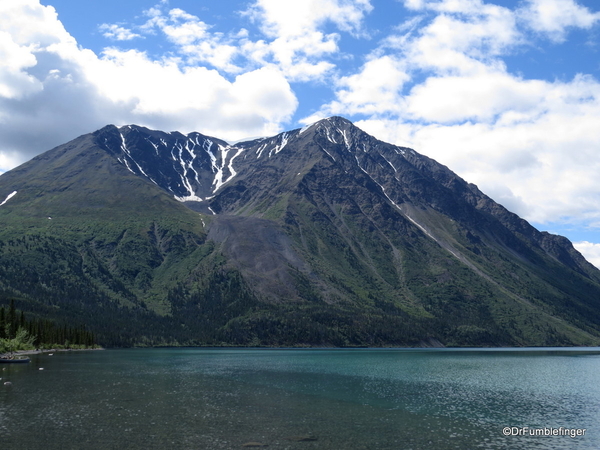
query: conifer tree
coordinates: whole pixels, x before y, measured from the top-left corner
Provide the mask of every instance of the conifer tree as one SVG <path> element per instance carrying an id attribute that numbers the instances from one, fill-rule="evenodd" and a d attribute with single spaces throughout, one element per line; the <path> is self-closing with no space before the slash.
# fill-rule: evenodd
<path id="1" fill-rule="evenodd" d="M 15 308 L 14 299 L 11 299 L 8 313 L 7 322 L 7 338 L 11 339 L 15 337 L 17 326 L 16 310 Z"/>
<path id="2" fill-rule="evenodd" d="M 6 336 L 6 320 L 5 311 L 4 307 L 0 307 L 0 339 L 5 338 Z"/>

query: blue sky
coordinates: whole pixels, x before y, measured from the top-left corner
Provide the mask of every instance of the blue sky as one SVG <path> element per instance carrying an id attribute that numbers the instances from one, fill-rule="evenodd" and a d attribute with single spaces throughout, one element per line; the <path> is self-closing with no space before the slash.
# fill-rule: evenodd
<path id="1" fill-rule="evenodd" d="M 382 140 L 414 148 L 444 164 L 538 228 L 567 236 L 589 260 L 600 266 L 600 66 L 600 5 L 592 0 L 255 0 L 244 1 L 154 0 L 86 0 L 13 0 L 0 3 L 0 172 L 5 171 L 58 144 L 111 123 L 119 125 L 134 123 L 163 130 L 196 131 L 230 140 L 277 133 L 332 115 L 342 115 Z"/>

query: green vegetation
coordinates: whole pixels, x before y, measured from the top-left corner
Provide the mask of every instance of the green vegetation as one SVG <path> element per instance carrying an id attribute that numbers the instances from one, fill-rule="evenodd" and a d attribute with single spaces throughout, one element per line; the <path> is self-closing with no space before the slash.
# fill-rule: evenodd
<path id="1" fill-rule="evenodd" d="M 33 350 L 35 337 L 30 335 L 25 329 L 19 328 L 12 338 L 0 338 L 0 354 L 5 353 L 11 354 L 17 351 L 22 350 Z"/>
<path id="2" fill-rule="evenodd" d="M 11 300 L 9 308 L 0 307 L 0 353 L 10 353 L 20 350 L 30 350 L 42 348 L 92 348 L 96 346 L 94 334 L 83 327 L 75 328 L 66 325 L 60 326 L 51 321 L 39 318 L 27 320 L 23 311 L 16 310 L 14 300 Z"/>
<path id="3" fill-rule="evenodd" d="M 410 152 L 401 153 L 342 122 L 343 135 L 358 146 L 355 150 L 329 140 L 316 126 L 267 159 L 237 158 L 239 174 L 198 209 L 212 208 L 219 215 L 201 215 L 172 198 L 173 192 L 132 173 L 117 159 L 122 151 L 120 134 L 83 136 L 0 176 L 0 192 L 19 192 L 0 208 L 0 299 L 5 345 L 88 345 L 85 329 L 103 346 L 228 345 L 253 346 L 416 346 L 438 341 L 451 346 L 600 345 L 600 272 L 578 260 L 576 252 L 565 243 L 532 229 L 439 164 Z M 164 162 L 148 147 L 155 160 L 147 171 L 168 178 L 161 170 L 173 162 L 171 153 Z M 205 190 L 214 176 L 212 168 L 195 167 Z M 15 325 L 15 318 L 8 319 L 11 298 L 17 301 L 24 323 Z M 139 151 L 139 157 L 149 156 L 133 144 L 146 142 L 142 130 L 128 151 Z M 179 136 L 163 135 L 174 146 Z"/>
<path id="4" fill-rule="evenodd" d="M 348 198 L 336 204 L 314 196 L 308 201 L 300 196 L 288 196 L 280 222 L 261 221 L 261 228 L 281 227 L 290 238 L 294 251 L 311 270 L 279 264 L 279 276 L 287 276 L 285 293 L 272 301 L 260 287 L 276 277 L 260 270 L 275 255 L 266 251 L 271 234 L 265 233 L 266 244 L 253 242 L 248 230 L 241 227 L 229 238 L 235 248 L 207 240 L 196 214 L 186 210 L 181 216 L 104 220 L 87 217 L 42 222 L 37 226 L 17 227 L 15 217 L 5 217 L 8 226 L 0 232 L 0 306 L 14 297 L 27 316 L 94 331 L 97 342 L 104 346 L 219 345 L 415 346 L 433 339 L 448 345 L 467 346 L 531 345 L 596 345 L 600 332 L 588 318 L 599 315 L 585 299 L 598 287 L 574 272 L 568 282 L 559 282 L 559 264 L 543 270 L 524 262 L 510 261 L 502 249 L 480 243 L 480 255 L 471 259 L 481 271 L 490 275 L 490 280 L 482 278 L 386 207 L 357 209 Z M 473 244 L 458 230 L 448 226 L 447 236 L 459 250 Z M 72 336 L 50 338 L 52 344 L 74 343 Z M 249 267 L 247 258 L 254 253 L 256 268 Z M 32 335 L 41 335 L 39 327 L 25 329 Z M 214 227 L 223 225 L 219 216 L 213 218 Z M 375 202 L 366 197 L 365 206 Z"/>

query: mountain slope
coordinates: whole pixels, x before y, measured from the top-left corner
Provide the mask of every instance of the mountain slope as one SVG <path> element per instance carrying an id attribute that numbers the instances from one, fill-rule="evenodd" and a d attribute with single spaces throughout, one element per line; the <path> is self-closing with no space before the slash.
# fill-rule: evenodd
<path id="1" fill-rule="evenodd" d="M 92 310 L 99 329 L 114 340 L 162 343 L 300 345 L 416 345 L 438 341 L 446 345 L 597 345 L 600 341 L 600 272 L 583 258 L 565 238 L 538 231 L 444 167 L 412 150 L 377 141 L 343 118 L 334 117 L 297 130 L 233 145 L 201 134 L 164 133 L 135 126 L 103 128 L 50 151 L 0 177 L 0 197 L 17 192 L 0 207 L 0 261 L 5 268 L 0 277 L 4 297 L 17 296 L 33 311 L 86 322 Z M 132 317 L 137 317 L 134 327 L 124 335 L 120 325 Z M 38 274 L 23 282 L 23 273 Z"/>

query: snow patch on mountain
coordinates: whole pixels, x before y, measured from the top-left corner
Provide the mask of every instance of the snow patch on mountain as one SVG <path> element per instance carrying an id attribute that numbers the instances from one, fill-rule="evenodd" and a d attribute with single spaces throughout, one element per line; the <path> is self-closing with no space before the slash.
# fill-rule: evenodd
<path id="1" fill-rule="evenodd" d="M 13 197 L 17 194 L 17 191 L 12 191 L 14 192 L 10 193 L 2 203 L 0 203 L 0 207 L 1 206 L 5 204 Z"/>
<path id="2" fill-rule="evenodd" d="M 331 143 L 338 144 L 337 139 L 336 141 L 334 134 L 333 136 L 332 130 L 328 127 L 324 127 L 326 135 L 327 140 L 331 142 Z"/>
<path id="3" fill-rule="evenodd" d="M 225 183 L 229 181 L 234 178 L 237 174 L 233 167 L 233 162 L 244 150 L 243 148 L 239 148 L 237 152 L 230 160 L 228 166 L 231 175 L 230 176 L 225 182 Z M 233 147 L 234 149 L 237 147 Z"/>
<path id="4" fill-rule="evenodd" d="M 302 135 L 309 130 L 318 134 L 337 147 L 344 149 L 353 156 L 359 169 L 372 179 L 376 175 L 369 173 L 373 167 L 370 154 L 382 157 L 384 161 L 375 161 L 383 171 L 390 168 L 395 172 L 399 170 L 393 163 L 393 155 L 384 156 L 381 149 L 376 146 L 368 139 L 361 137 L 348 121 L 338 117 L 332 117 L 307 125 L 301 129 L 284 132 L 272 137 L 241 141 L 237 144 L 229 144 L 224 141 L 211 139 L 196 132 L 187 134 L 155 132 L 134 127 L 123 127 L 118 130 L 120 139 L 113 144 L 121 154 L 118 160 L 130 171 L 138 175 L 143 175 L 155 184 L 167 189 L 176 200 L 183 201 L 205 202 L 239 174 L 235 162 L 246 149 L 248 154 L 243 154 L 242 160 L 251 155 L 260 160 L 263 154 L 271 158 L 290 146 Z M 336 149 L 323 142 L 319 146 L 332 161 L 337 162 L 344 158 Z M 135 139 L 136 133 L 140 133 L 148 145 L 140 148 Z M 394 147 L 393 152 L 404 156 L 407 149 Z M 389 198 L 382 187 L 385 196 Z"/>
<path id="5" fill-rule="evenodd" d="M 280 135 L 280 141 L 279 143 L 275 145 L 275 147 L 270 150 L 269 154 L 269 158 L 271 157 L 273 153 L 277 154 L 288 144 L 289 140 L 289 135 L 286 131 Z"/>
<path id="6" fill-rule="evenodd" d="M 204 200 L 203 198 L 199 197 L 194 194 L 192 194 L 188 196 L 179 197 L 181 196 L 174 195 L 174 197 L 177 201 L 184 202 L 192 201 L 199 202 L 203 202 Z"/>
<path id="7" fill-rule="evenodd" d="M 192 170 L 195 174 L 196 180 L 199 181 L 197 172 L 193 169 L 192 165 L 196 156 L 190 151 L 189 146 L 189 141 L 186 141 L 185 149 L 192 158 L 189 162 L 186 162 L 183 156 L 183 151 L 184 147 L 180 142 L 176 142 L 173 149 L 177 148 L 179 150 L 178 154 L 178 158 L 175 158 L 175 162 L 179 162 L 182 172 L 181 177 L 181 181 L 186 190 L 188 191 L 189 195 L 182 198 L 189 198 L 187 197 L 197 198 L 194 190 L 188 179 L 188 173 Z"/>
<path id="8" fill-rule="evenodd" d="M 216 166 L 217 170 L 212 184 L 214 187 L 212 193 L 214 194 L 219 188 L 233 179 L 237 174 L 233 167 L 233 161 L 244 151 L 244 147 L 224 146 L 219 144 L 218 146 L 220 154 L 220 165 Z M 225 173 L 225 167 L 228 171 L 230 176 L 224 179 Z M 235 150 L 235 153 L 230 158 L 228 162 L 227 159 Z"/>
<path id="9" fill-rule="evenodd" d="M 335 157 L 328 152 L 323 146 L 320 146 L 321 149 L 334 161 L 336 161 Z"/>
<path id="10" fill-rule="evenodd" d="M 351 148 L 351 143 L 346 133 L 346 130 L 340 130 L 338 127 L 338 131 L 342 134 L 346 147 L 350 152 Z"/>
<path id="11" fill-rule="evenodd" d="M 264 150 L 267 148 L 268 144 L 269 143 L 263 143 L 263 144 L 259 146 L 257 150 L 256 149 L 257 159 L 259 159 L 260 158 Z"/>
<path id="12" fill-rule="evenodd" d="M 397 173 L 397 170 L 395 166 L 382 154 L 384 153 L 380 153 L 380 157 L 381 155 L 385 161 L 391 166 L 395 173 L 396 171 Z"/>
<path id="13" fill-rule="evenodd" d="M 210 140 L 206 139 L 203 144 L 203 148 L 206 153 L 208 154 L 211 161 L 211 168 L 213 173 L 216 173 L 218 169 L 217 168 L 216 157 L 211 150 L 212 147 L 214 143 Z"/>
<path id="14" fill-rule="evenodd" d="M 312 126 L 316 124 L 316 122 L 309 124 L 304 126 L 304 127 L 300 129 L 299 134 L 300 135 L 309 130 Z"/>
<path id="15" fill-rule="evenodd" d="M 127 160 L 128 159 L 122 158 L 124 159 L 118 158 L 117 159 L 118 161 L 125 165 L 128 170 L 135 175 L 137 175 L 131 168 Z"/>

